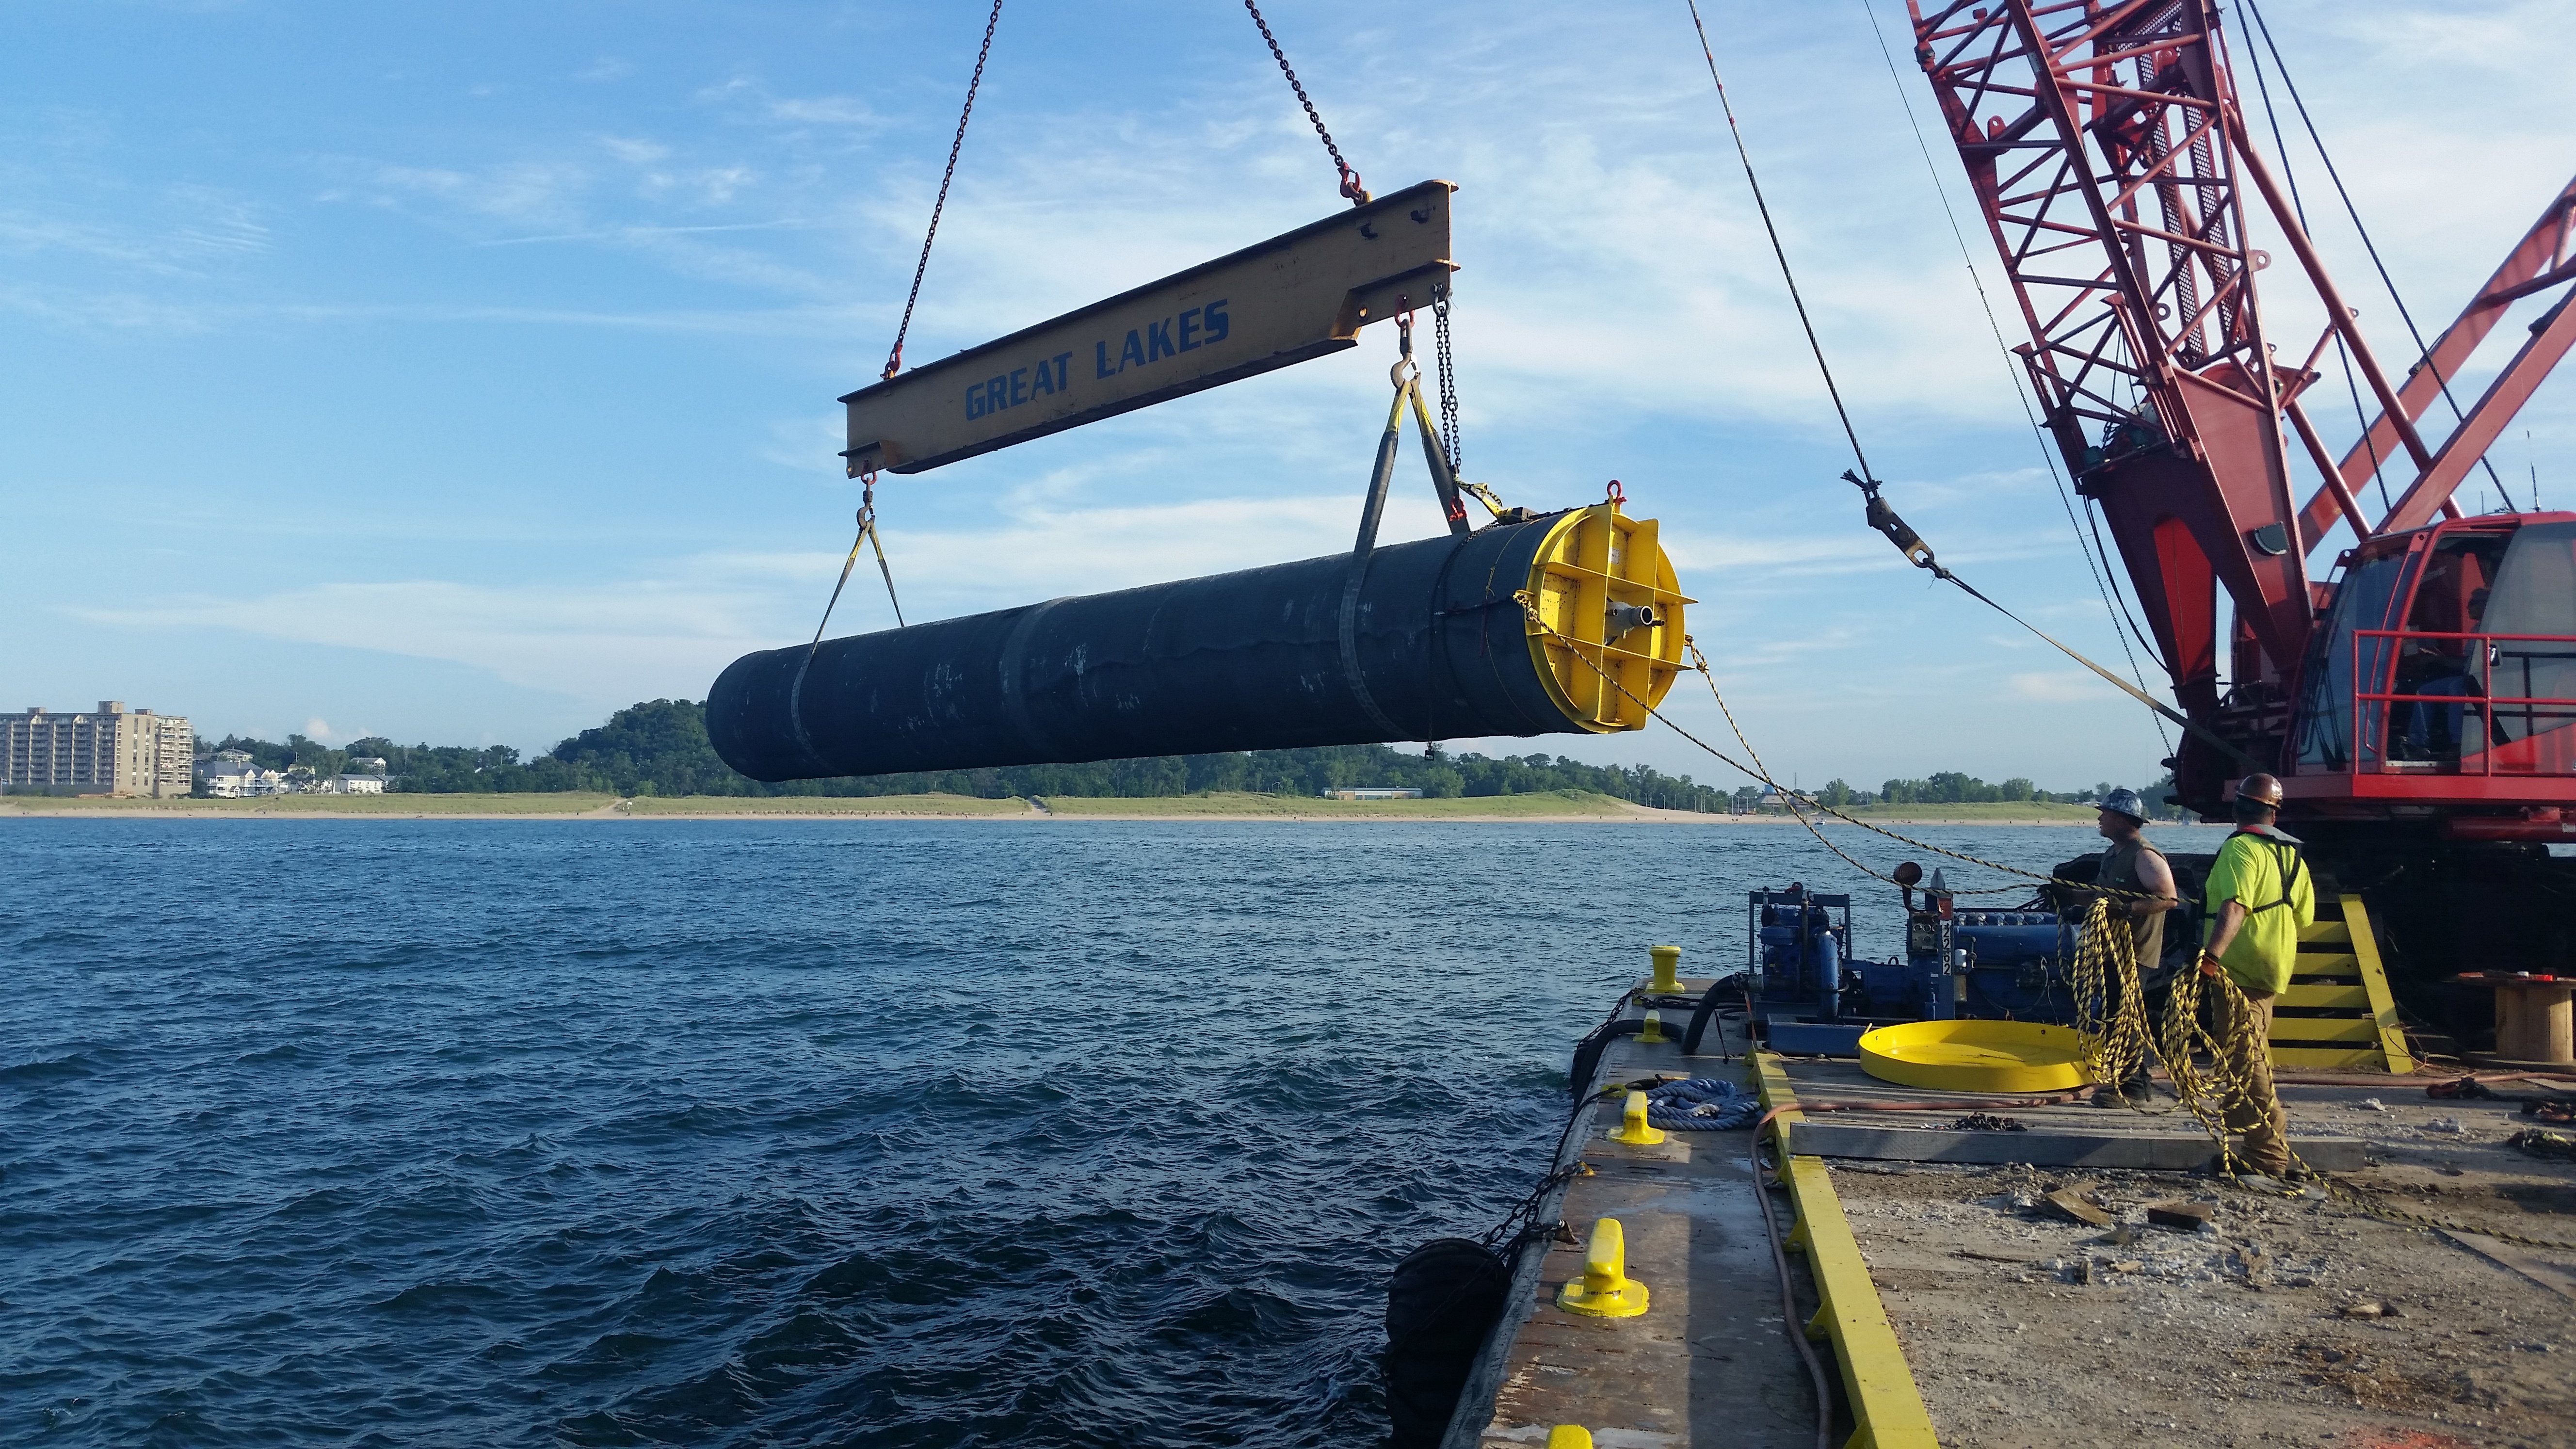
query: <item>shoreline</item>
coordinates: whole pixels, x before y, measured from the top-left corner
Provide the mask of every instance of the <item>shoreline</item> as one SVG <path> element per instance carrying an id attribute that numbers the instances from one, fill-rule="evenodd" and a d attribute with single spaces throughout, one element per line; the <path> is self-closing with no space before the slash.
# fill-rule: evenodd
<path id="1" fill-rule="evenodd" d="M 1644 824 L 1797 829 L 1800 822 L 1787 814 L 1739 815 L 1660 809 L 1598 795 L 1550 791 L 1544 794 L 1362 802 L 1236 794 L 1165 797 L 1058 797 L 1043 811 L 1016 797 L 1000 799 L 960 796 L 639 797 L 526 795 L 299 796 L 251 800 L 114 801 L 95 797 L 0 797 L 0 818 L 193 820 L 850 821 L 1053 821 Z M 2094 812 L 2066 805 L 2042 814 L 2025 807 L 1972 806 L 1956 811 L 1920 810 L 1862 817 L 1872 824 L 1894 827 L 1961 826 L 2092 828 Z"/>

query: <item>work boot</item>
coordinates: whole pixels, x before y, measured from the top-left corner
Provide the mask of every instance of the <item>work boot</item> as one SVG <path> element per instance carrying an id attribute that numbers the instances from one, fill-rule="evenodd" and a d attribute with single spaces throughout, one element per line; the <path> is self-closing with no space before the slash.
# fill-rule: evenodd
<path id="1" fill-rule="evenodd" d="M 2094 1106 L 2107 1108 L 2144 1106 L 2154 1100 L 2155 1092 L 2152 1080 L 2142 1077 L 2137 1077 L 2116 1085 L 2099 1086 L 2090 1099 Z"/>

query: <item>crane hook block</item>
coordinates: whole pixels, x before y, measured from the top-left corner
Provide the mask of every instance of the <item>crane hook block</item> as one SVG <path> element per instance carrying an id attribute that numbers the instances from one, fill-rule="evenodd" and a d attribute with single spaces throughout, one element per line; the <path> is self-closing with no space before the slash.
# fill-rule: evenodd
<path id="1" fill-rule="evenodd" d="M 765 781 L 1428 739 L 1623 731 L 1642 727 L 1681 669 L 1686 604 L 1653 520 L 1632 519 L 1607 502 L 1480 530 L 1209 577 L 1049 602 L 747 655 L 728 667 L 710 689 L 706 711 L 710 742 L 735 771 Z M 1653 624 L 1611 634 L 1620 609 L 1651 608 Z"/>

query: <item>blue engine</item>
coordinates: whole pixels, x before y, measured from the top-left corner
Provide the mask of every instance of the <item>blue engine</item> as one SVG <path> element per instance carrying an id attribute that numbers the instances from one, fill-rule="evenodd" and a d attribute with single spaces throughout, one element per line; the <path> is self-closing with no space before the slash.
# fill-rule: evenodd
<path id="1" fill-rule="evenodd" d="M 1809 894 L 1798 884 L 1779 892 L 1751 892 L 1749 934 L 1760 1003 L 1774 1012 L 1783 1007 L 1809 1020 L 1830 1021 L 1842 1020 L 1848 973 L 1844 964 L 1850 957 L 1850 896 Z"/>
<path id="2" fill-rule="evenodd" d="M 1906 949 L 1902 960 L 1856 960 L 1852 947 L 1849 896 L 1811 893 L 1799 886 L 1750 893 L 1748 932 L 1757 1017 L 1823 1023 L 1969 1017 L 2065 1022 L 2074 1015 L 2070 971 L 2076 948 L 2077 927 L 2054 912 L 2034 905 L 2006 910 L 1959 910 L 1936 874 L 1917 907 L 1914 887 L 1905 887 Z"/>

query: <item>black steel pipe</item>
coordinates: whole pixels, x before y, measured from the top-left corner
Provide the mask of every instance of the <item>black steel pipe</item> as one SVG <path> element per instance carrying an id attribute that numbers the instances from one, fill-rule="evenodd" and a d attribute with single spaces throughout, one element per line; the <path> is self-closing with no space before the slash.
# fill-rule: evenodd
<path id="1" fill-rule="evenodd" d="M 736 771 L 766 781 L 1241 750 L 1592 731 L 1549 678 L 1514 593 L 1530 587 L 1539 553 L 1569 520 L 1562 514 L 1377 549 L 1011 609 L 748 655 L 729 666 L 710 689 L 705 716 L 714 748 Z"/>

